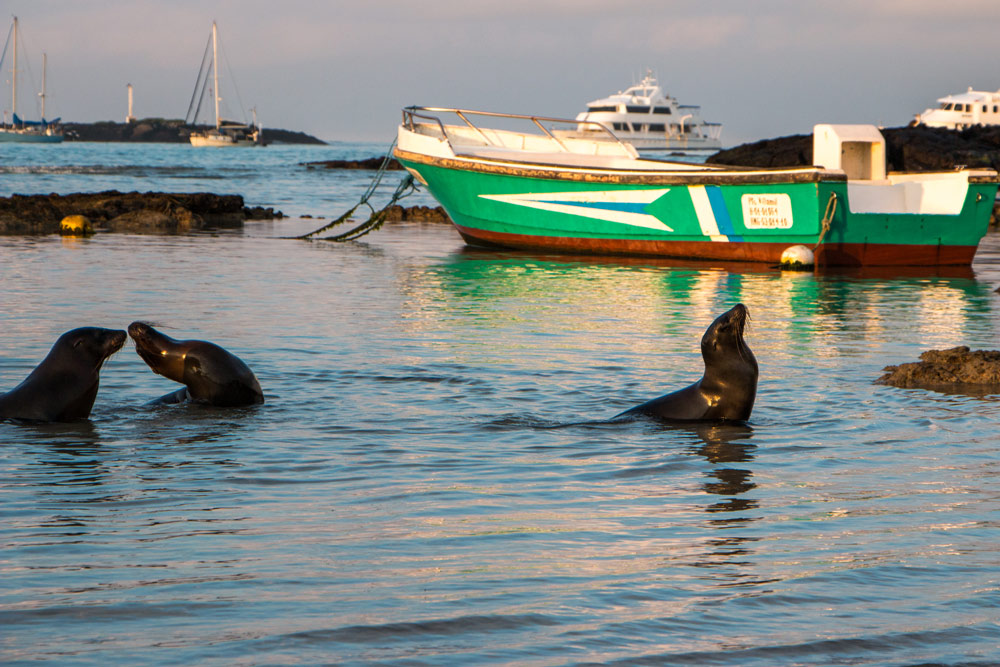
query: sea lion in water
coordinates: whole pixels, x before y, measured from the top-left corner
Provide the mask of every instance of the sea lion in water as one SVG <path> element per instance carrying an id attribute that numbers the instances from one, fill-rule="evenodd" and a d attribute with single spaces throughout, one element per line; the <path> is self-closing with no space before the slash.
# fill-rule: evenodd
<path id="1" fill-rule="evenodd" d="M 99 374 L 105 360 L 123 347 L 126 337 L 125 331 L 91 327 L 82 327 L 66 332 L 58 338 L 48 354 L 23 382 L 7 393 L 0 395 L 0 419 L 13 419 L 48 422 L 66 422 L 89 418 L 99 387 Z"/>
<path id="2" fill-rule="evenodd" d="M 692 385 L 642 404 L 622 413 L 615 418 L 647 416 L 667 421 L 745 421 L 749 419 L 754 404 L 758 378 L 758 365 L 743 336 L 748 310 L 743 304 L 738 304 L 714 320 L 702 337 L 701 349 L 706 368 L 703 377 Z"/>
<path id="3" fill-rule="evenodd" d="M 177 382 L 183 383 L 186 387 L 157 399 L 154 403 L 176 403 L 190 400 L 220 407 L 236 407 L 264 403 L 264 398 L 259 382 L 247 365 L 237 357 L 221 347 L 210 342 L 195 340 L 178 341 L 163 334 L 144 322 L 134 322 L 128 326 L 128 333 L 133 340 L 138 354 L 154 372 Z"/>

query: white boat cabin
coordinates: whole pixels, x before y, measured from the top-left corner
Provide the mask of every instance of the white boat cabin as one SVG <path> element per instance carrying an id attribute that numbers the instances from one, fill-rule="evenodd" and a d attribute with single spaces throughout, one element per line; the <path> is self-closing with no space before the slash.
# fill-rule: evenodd
<path id="1" fill-rule="evenodd" d="M 926 110 L 916 116 L 916 123 L 931 127 L 938 127 L 959 130 L 978 125 L 1000 125 L 1000 92 L 975 91 L 970 87 L 966 93 L 946 96 L 938 99 L 939 107 Z"/>
<path id="2" fill-rule="evenodd" d="M 870 125 L 842 125 L 820 124 L 813 127 L 813 163 L 823 168 L 843 171 L 848 179 L 848 199 L 846 203 L 852 213 L 890 214 L 925 214 L 958 215 L 963 209 L 969 186 L 969 171 L 911 173 L 887 172 L 885 140 L 878 128 Z"/>
<path id="3" fill-rule="evenodd" d="M 665 93 L 652 74 L 648 73 L 639 83 L 613 95 L 586 103 L 587 111 L 578 114 L 576 118 L 581 123 L 576 130 L 582 135 L 599 131 L 594 124 L 598 122 L 614 132 L 617 137 L 632 144 L 639 152 L 665 150 L 717 150 L 721 148 L 720 137 L 723 125 L 702 120 L 699 106 L 678 104 L 676 99 Z"/>

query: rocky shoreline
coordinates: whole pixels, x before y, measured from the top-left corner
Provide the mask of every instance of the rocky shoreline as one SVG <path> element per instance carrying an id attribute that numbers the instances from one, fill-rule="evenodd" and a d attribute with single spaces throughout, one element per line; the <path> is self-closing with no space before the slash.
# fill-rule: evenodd
<path id="1" fill-rule="evenodd" d="M 188 143 L 192 131 L 206 131 L 210 126 L 204 125 L 186 125 L 183 120 L 155 118 L 146 118 L 130 123 L 120 123 L 112 121 L 106 121 L 90 123 L 78 123 L 66 122 L 61 124 L 67 141 L 114 142 L 165 143 Z M 302 132 L 265 127 L 262 131 L 262 140 L 267 143 L 326 145 L 324 141 Z"/>
<path id="2" fill-rule="evenodd" d="M 98 193 L 80 193 L 64 195 L 14 195 L 0 199 L 0 235 L 43 235 L 60 233 L 62 220 L 70 216 L 83 216 L 94 231 L 105 232 L 176 234 L 212 228 L 240 228 L 246 220 L 269 220 L 286 218 L 283 213 L 268 207 L 246 207 L 242 195 L 220 195 L 209 193 L 128 192 L 106 191 Z M 440 207 L 415 206 L 407 207 L 396 205 L 389 208 L 387 221 L 449 222 L 449 218 Z"/>
<path id="3" fill-rule="evenodd" d="M 128 232 L 178 233 L 213 227 L 226 228 L 240 227 L 247 219 L 267 219 L 284 217 L 281 212 L 259 207 L 247 208 L 241 195 L 219 195 L 208 193 L 189 193 L 129 192 L 107 191 L 98 193 L 81 193 L 65 195 L 14 195 L 0 199 L 0 235 L 39 235 L 59 233 L 60 223 L 66 216 L 83 215 L 93 228 L 101 231 Z"/>
<path id="4" fill-rule="evenodd" d="M 376 170 L 380 168 L 385 158 L 376 156 L 374 157 L 355 160 L 329 160 L 305 162 L 298 163 L 300 166 L 304 166 L 308 169 L 330 169 L 359 170 Z M 402 165 L 394 158 L 390 158 L 389 162 L 386 167 L 386 170 L 403 170 Z"/>

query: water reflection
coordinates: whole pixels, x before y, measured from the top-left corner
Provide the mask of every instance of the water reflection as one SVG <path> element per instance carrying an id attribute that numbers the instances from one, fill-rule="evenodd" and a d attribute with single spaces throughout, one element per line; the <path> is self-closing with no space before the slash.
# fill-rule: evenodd
<path id="1" fill-rule="evenodd" d="M 590 315 L 571 322 L 552 321 L 553 327 L 607 326 L 609 319 L 624 331 L 683 331 L 689 322 L 708 322 L 735 302 L 747 303 L 755 320 L 768 321 L 771 335 L 779 334 L 784 341 L 811 340 L 827 343 L 835 353 L 836 345 L 876 335 L 885 337 L 904 315 L 931 344 L 960 340 L 970 331 L 971 323 L 990 311 L 993 295 L 989 285 L 976 280 L 971 267 L 885 267 L 830 269 L 814 272 L 785 272 L 769 265 L 753 263 L 699 262 L 647 258 L 571 256 L 489 251 L 464 248 L 438 264 L 404 274 L 401 291 L 411 301 L 406 326 L 416 329 L 437 329 L 443 317 L 450 326 L 488 321 L 497 324 L 523 320 L 526 310 L 536 304 L 550 304 L 554 294 L 560 302 L 570 301 Z"/>
<path id="2" fill-rule="evenodd" d="M 701 456 L 713 464 L 749 463 L 753 460 L 756 446 L 746 441 L 753 436 L 753 429 L 747 425 L 729 424 L 707 424 L 697 427 L 697 433 L 703 443 L 689 450 L 691 454 Z M 727 466 L 713 468 L 709 474 L 712 479 L 703 483 L 702 488 L 707 494 L 725 496 L 738 496 L 756 488 L 752 471 L 743 467 L 732 467 Z M 744 511 L 758 508 L 759 504 L 755 499 L 730 497 L 706 506 L 705 511 L 711 513 Z M 733 519 L 723 518 L 712 520 L 716 523 L 747 522 L 755 520 L 754 517 L 740 517 Z"/>
<path id="3" fill-rule="evenodd" d="M 747 425 L 733 424 L 702 424 L 691 428 L 702 442 L 688 449 L 689 454 L 702 457 L 715 466 L 707 474 L 701 489 L 711 497 L 720 496 L 725 498 L 704 505 L 704 510 L 709 516 L 705 524 L 711 529 L 728 531 L 724 536 L 710 538 L 705 543 L 705 550 L 691 565 L 695 567 L 713 569 L 712 582 L 716 587 L 753 586 L 764 582 L 752 573 L 754 551 L 750 546 L 762 538 L 728 532 L 740 528 L 746 528 L 763 517 L 744 514 L 759 507 L 759 500 L 743 496 L 758 487 L 748 464 L 754 460 L 757 446 L 747 441 L 754 436 L 754 429 Z M 739 468 L 730 464 L 740 463 Z"/>

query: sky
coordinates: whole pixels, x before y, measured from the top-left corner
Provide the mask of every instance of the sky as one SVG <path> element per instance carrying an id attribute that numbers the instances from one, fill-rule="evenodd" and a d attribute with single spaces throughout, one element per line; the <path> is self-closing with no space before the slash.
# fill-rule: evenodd
<path id="1" fill-rule="evenodd" d="M 1000 0 L 480 0 L 3 0 L 7 26 L 16 14 L 36 84 L 40 87 L 41 51 L 47 52 L 47 116 L 75 122 L 125 119 L 128 82 L 134 86 L 134 114 L 138 117 L 184 118 L 213 20 L 218 22 L 222 45 L 243 105 L 225 84 L 220 86 L 230 116 L 244 116 L 242 109 L 254 107 L 263 126 L 303 131 L 329 141 L 392 141 L 404 105 L 453 106 L 481 110 L 572 117 L 593 100 L 627 88 L 649 68 L 680 103 L 701 105 L 703 119 L 723 123 L 724 146 L 810 131 L 815 123 L 866 123 L 902 126 L 945 94 L 1000 88 Z M 24 116 L 37 118 L 37 111 L 22 105 L 19 92 L 19 108 Z M 0 93 L 3 109 L 10 109 L 10 94 Z"/>

